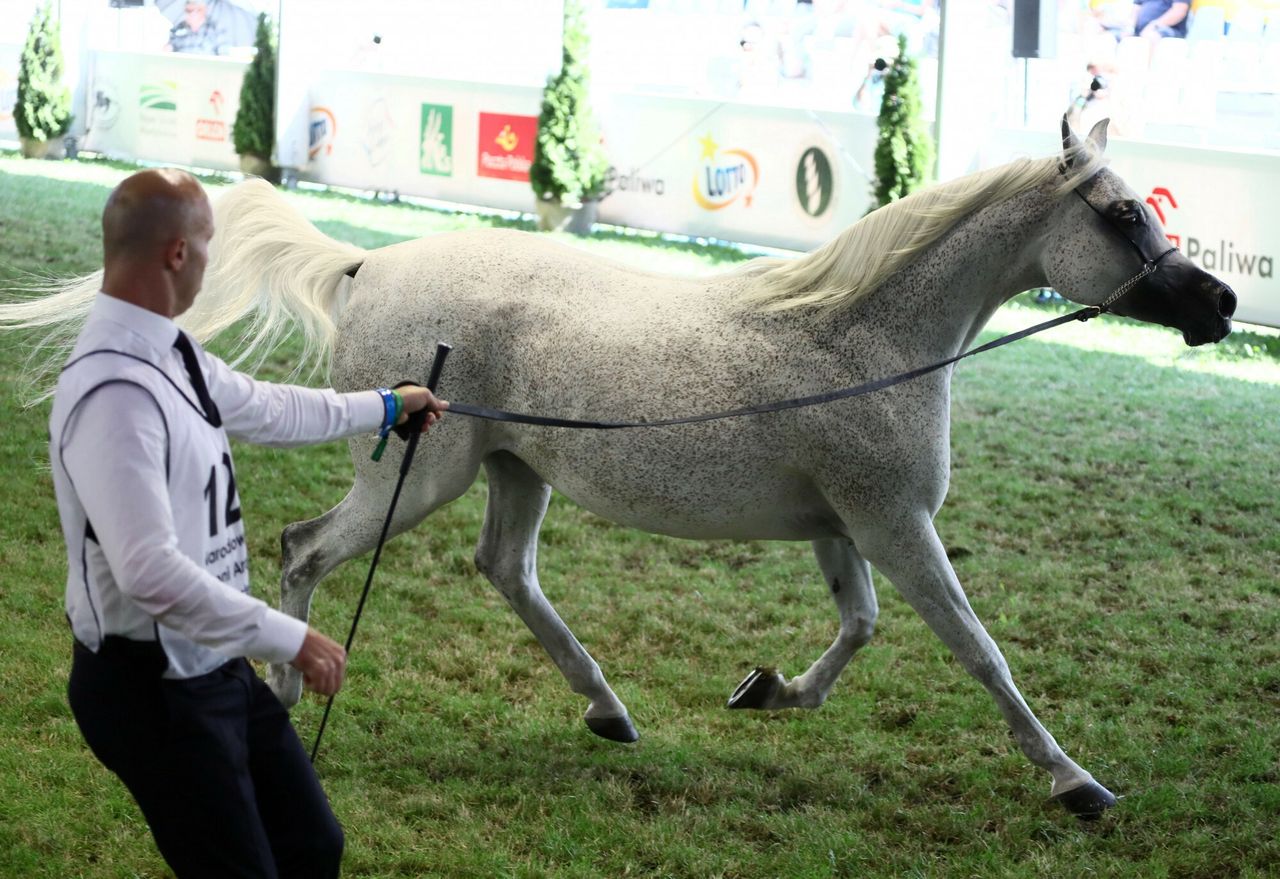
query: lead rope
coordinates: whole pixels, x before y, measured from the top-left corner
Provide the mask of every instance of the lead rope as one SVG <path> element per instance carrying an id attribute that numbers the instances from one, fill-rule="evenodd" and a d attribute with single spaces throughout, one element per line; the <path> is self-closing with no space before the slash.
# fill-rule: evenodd
<path id="1" fill-rule="evenodd" d="M 451 402 L 448 412 L 489 420 L 536 425 L 598 430 L 669 426 L 702 422 L 801 408 L 864 395 L 920 377 L 966 358 L 998 348 L 1072 321 L 1085 322 L 1105 312 L 1138 283 L 1157 269 L 1159 262 L 1176 249 L 1171 247 L 1154 260 L 1145 263 L 1141 271 L 1123 283 L 1100 305 L 1086 307 L 996 339 L 956 356 L 902 373 L 851 387 L 814 395 L 701 415 L 644 422 L 594 421 L 522 414 L 464 403 Z M 345 645 L 349 656 L 404 482 L 413 459 L 426 415 L 424 409 L 411 415 L 407 426 L 409 435 L 396 486 Z M 452 347 L 439 342 L 426 387 L 434 393 L 446 358 Z M 309 759 L 314 765 L 336 694 L 328 699 Z"/>
<path id="2" fill-rule="evenodd" d="M 487 420 L 564 428 L 605 430 L 682 425 L 802 408 L 865 395 L 920 377 L 972 356 L 992 350 L 1073 321 L 1087 321 L 1109 310 L 1111 306 L 1157 268 L 1157 264 L 1171 249 L 1118 287 L 1102 304 L 1081 309 L 1001 337 L 965 352 L 906 372 L 857 385 L 813 395 L 704 414 L 651 421 L 597 421 L 525 414 L 460 402 L 451 402 L 448 412 Z"/>
<path id="3" fill-rule="evenodd" d="M 371 563 L 366 581 L 356 609 L 344 649 L 349 657 L 361 616 L 371 589 L 373 578 L 385 543 L 398 501 L 418 444 L 427 413 L 425 408 L 410 415 L 405 427 L 408 431 L 407 444 L 401 464 L 398 479 Z M 450 344 L 440 343 L 437 348 L 426 387 L 434 394 L 447 355 L 452 350 Z M 328 698 L 309 760 L 314 764 L 333 704 L 336 697 L 336 692 Z"/>

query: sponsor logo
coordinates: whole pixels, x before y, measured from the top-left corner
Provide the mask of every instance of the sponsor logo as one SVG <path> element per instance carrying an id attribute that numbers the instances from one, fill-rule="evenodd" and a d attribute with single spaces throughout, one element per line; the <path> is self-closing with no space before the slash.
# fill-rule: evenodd
<path id="1" fill-rule="evenodd" d="M 818 147 L 810 147 L 802 155 L 797 165 L 795 179 L 796 193 L 800 207 L 810 218 L 820 218 L 831 208 L 834 192 L 834 176 L 832 163 L 826 153 Z"/>
<path id="2" fill-rule="evenodd" d="M 477 176 L 529 182 L 529 169 L 532 164 L 537 130 L 537 117 L 485 113 L 479 115 L 479 142 Z"/>
<path id="3" fill-rule="evenodd" d="M 322 106 L 313 106 L 310 111 L 309 122 L 309 143 L 308 156 L 309 160 L 314 160 L 321 154 L 328 156 L 332 154 L 337 127 L 336 118 L 332 111 Z"/>
<path id="4" fill-rule="evenodd" d="M 206 115 L 196 119 L 195 128 L 195 135 L 198 140 L 214 142 L 226 142 L 228 131 L 227 125 L 223 117 L 224 113 L 225 99 L 222 93 L 215 89 L 210 95 L 208 101 L 208 111 Z"/>
<path id="5" fill-rule="evenodd" d="M 1187 257 L 1207 270 L 1249 276 L 1255 276 L 1266 279 L 1274 277 L 1274 256 L 1264 255 L 1237 250 L 1234 242 L 1222 238 L 1217 242 L 1207 241 L 1203 242 L 1194 236 L 1187 236 L 1185 250 Z"/>
<path id="6" fill-rule="evenodd" d="M 1182 250 L 1188 258 L 1208 271 L 1269 279 L 1274 277 L 1275 256 L 1248 252 L 1229 239 L 1203 240 L 1191 234 L 1165 232 L 1169 241 Z M 1163 226 L 1171 225 L 1169 219 L 1179 207 L 1177 199 L 1167 187 L 1155 187 L 1145 201 L 1151 206 Z"/>
<path id="7" fill-rule="evenodd" d="M 695 171 L 692 182 L 692 192 L 695 203 L 707 210 L 721 210 L 739 202 L 747 209 L 751 206 L 759 180 L 758 164 L 752 153 L 739 149 L 722 149 L 709 133 L 699 140 L 701 150 L 698 167 Z"/>
<path id="8" fill-rule="evenodd" d="M 163 81 L 156 83 L 147 83 L 140 86 L 139 91 L 139 107 L 145 110 L 159 112 L 172 112 L 177 110 L 178 85 L 173 81 Z"/>
<path id="9" fill-rule="evenodd" d="M 1169 189 L 1162 187 L 1155 187 L 1145 201 L 1153 208 L 1162 226 L 1169 226 L 1168 214 L 1178 207 L 1177 201 Z M 1177 247 L 1181 247 L 1181 236 L 1166 233 L 1166 237 Z"/>
<path id="10" fill-rule="evenodd" d="M 428 104 L 423 103 L 421 109 L 419 167 L 421 173 L 442 176 L 452 176 L 453 166 L 452 106 Z"/>
<path id="11" fill-rule="evenodd" d="M 640 168 L 633 168 L 629 173 L 621 174 L 616 167 L 611 166 L 605 176 L 605 192 L 622 192 L 641 195 L 664 196 L 666 187 L 665 179 L 640 176 Z"/>
<path id="12" fill-rule="evenodd" d="M 169 138 L 177 135 L 178 84 L 174 81 L 159 81 L 139 85 L 139 134 L 143 135 Z"/>
<path id="13" fill-rule="evenodd" d="M 113 128 L 119 118 L 121 110 L 121 104 L 115 84 L 106 79 L 98 78 L 93 81 L 93 93 L 90 99 L 90 119 L 89 130 L 107 131 Z"/>
<path id="14" fill-rule="evenodd" d="M 394 121 L 386 100 L 380 97 L 375 99 L 364 108 L 364 134 L 362 146 L 371 167 L 377 167 L 385 163 L 390 156 L 395 130 Z"/>

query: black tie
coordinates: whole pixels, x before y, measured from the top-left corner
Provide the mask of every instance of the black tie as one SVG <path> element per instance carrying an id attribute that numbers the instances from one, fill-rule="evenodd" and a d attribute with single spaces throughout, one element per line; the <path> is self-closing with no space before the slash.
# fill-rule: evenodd
<path id="1" fill-rule="evenodd" d="M 181 355 L 192 385 L 200 404 L 204 411 L 205 420 L 214 427 L 220 427 L 222 423 L 219 410 L 210 396 L 198 361 L 192 343 L 186 334 L 180 331 L 174 345 Z"/>

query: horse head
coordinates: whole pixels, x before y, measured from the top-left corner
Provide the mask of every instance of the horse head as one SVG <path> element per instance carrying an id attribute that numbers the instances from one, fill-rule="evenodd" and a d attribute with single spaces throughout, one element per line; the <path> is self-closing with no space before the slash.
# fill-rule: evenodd
<path id="1" fill-rule="evenodd" d="M 1105 167 L 1089 175 L 1087 168 L 1097 163 L 1106 147 L 1107 119 L 1097 123 L 1083 143 L 1071 130 L 1064 117 L 1061 171 L 1066 180 L 1076 179 L 1060 203 L 1054 231 L 1046 236 L 1042 262 L 1051 285 L 1067 298 L 1085 305 L 1097 305 L 1112 313 L 1178 329 L 1190 346 L 1219 342 L 1230 333 L 1237 298 L 1229 286 L 1188 259 L 1171 245 L 1156 214 L 1119 176 Z"/>

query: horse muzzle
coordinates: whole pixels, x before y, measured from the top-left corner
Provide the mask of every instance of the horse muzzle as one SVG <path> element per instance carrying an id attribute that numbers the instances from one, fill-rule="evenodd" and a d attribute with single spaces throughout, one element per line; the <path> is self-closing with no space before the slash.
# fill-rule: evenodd
<path id="1" fill-rule="evenodd" d="M 1214 311 L 1199 326 L 1182 327 L 1184 342 L 1191 347 L 1222 341 L 1232 330 L 1232 320 L 1237 304 L 1236 294 L 1229 286 L 1211 276 L 1207 276 L 1206 285 L 1211 288 L 1204 293 Z"/>
<path id="2" fill-rule="evenodd" d="M 1173 258 L 1164 263 L 1150 276 L 1138 284 L 1133 291 L 1118 301 L 1113 309 L 1116 313 L 1179 330 L 1188 347 L 1220 342 L 1231 332 L 1233 316 L 1237 306 L 1237 296 L 1228 285 L 1177 253 Z"/>

